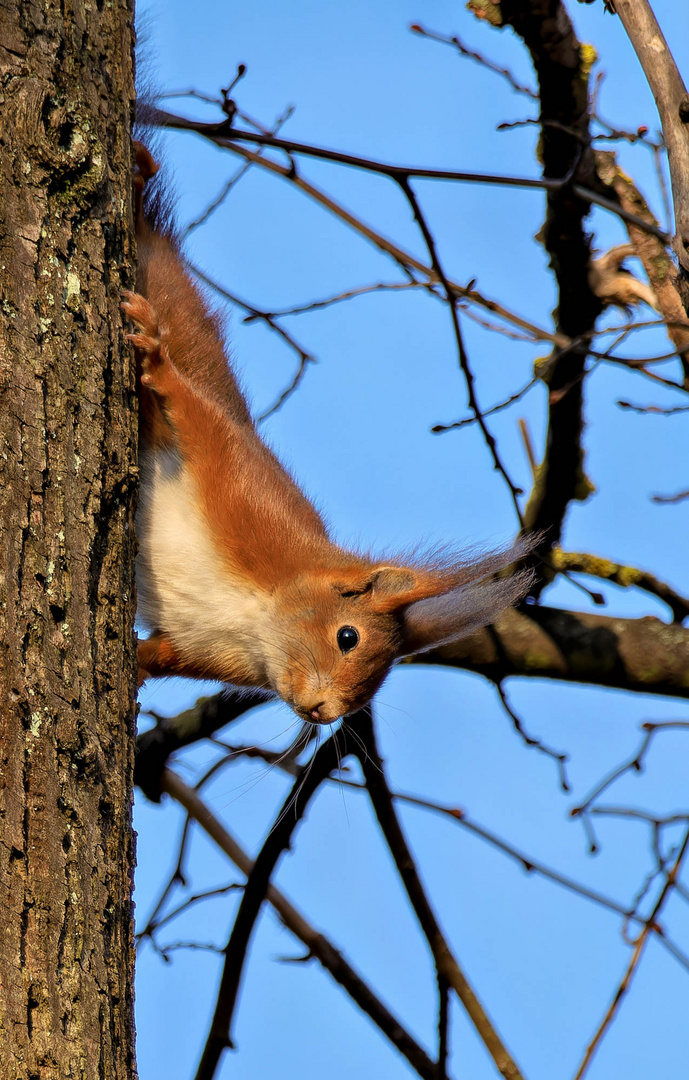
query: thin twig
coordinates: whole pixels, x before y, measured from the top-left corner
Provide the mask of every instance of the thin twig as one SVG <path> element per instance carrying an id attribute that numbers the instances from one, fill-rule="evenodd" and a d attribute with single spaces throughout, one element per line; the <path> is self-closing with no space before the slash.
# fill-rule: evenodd
<path id="1" fill-rule="evenodd" d="M 567 754 L 555 751 L 540 740 L 528 734 L 521 719 L 514 711 L 510 705 L 501 682 L 497 682 L 495 686 L 504 710 L 510 718 L 514 728 L 526 746 L 537 750 L 554 760 L 557 764 L 560 786 L 563 792 L 569 792 L 570 788 L 566 770 Z"/>
<path id="2" fill-rule="evenodd" d="M 665 231 L 670 233 L 672 229 L 672 212 L 669 192 L 665 172 L 663 166 L 666 160 L 666 150 L 664 141 L 660 144 L 651 143 L 654 160 L 654 164 L 663 206 L 663 214 L 665 225 Z"/>
<path id="3" fill-rule="evenodd" d="M 158 946 L 158 950 L 164 960 L 169 961 L 169 953 L 182 950 L 199 951 L 207 951 L 212 952 L 218 955 L 222 955 L 222 947 L 209 943 L 190 941 L 180 941 Z"/>
<path id="4" fill-rule="evenodd" d="M 501 402 L 481 412 L 484 418 L 502 411 L 523 398 L 525 394 L 541 381 L 540 376 L 530 380 L 530 381 L 518 391 L 508 397 Z M 475 415 L 447 424 L 436 424 L 429 430 L 433 433 L 443 433 L 451 430 L 455 430 L 477 422 L 477 417 Z"/>
<path id="5" fill-rule="evenodd" d="M 623 400 L 619 400 L 615 403 L 621 408 L 643 414 L 648 414 L 668 416 L 689 411 L 689 405 L 681 406 L 665 407 L 654 405 L 640 405 Z"/>
<path id="6" fill-rule="evenodd" d="M 197 904 L 206 900 L 215 898 L 226 894 L 241 887 L 235 882 L 228 885 L 212 888 L 188 897 L 175 908 L 160 917 L 154 915 L 149 919 L 145 929 L 136 935 L 138 944 L 147 937 L 152 937 L 155 932 L 178 916 Z"/>
<path id="7" fill-rule="evenodd" d="M 270 313 L 261 310 L 250 304 L 215 281 L 193 264 L 185 260 L 186 265 L 197 277 L 213 290 L 226 299 L 247 311 L 253 318 L 262 320 L 288 344 L 299 356 L 299 365 L 293 378 L 288 385 L 280 394 L 273 404 L 256 418 L 259 423 L 275 413 L 293 393 L 301 382 L 309 364 L 317 362 L 316 357 L 306 351 L 275 319 Z"/>
<path id="8" fill-rule="evenodd" d="M 460 366 L 466 383 L 469 405 L 480 428 L 489 451 L 493 459 L 494 467 L 502 476 L 510 492 L 520 526 L 523 530 L 524 522 L 518 498 L 520 492 L 511 479 L 497 449 L 497 444 L 485 421 L 476 397 L 473 374 L 464 342 L 459 321 L 456 298 L 440 262 L 434 237 L 420 207 L 419 203 L 407 176 L 401 176 L 397 178 L 399 186 L 406 196 L 424 239 L 433 268 L 445 292 L 449 306 Z"/>
<path id="9" fill-rule="evenodd" d="M 159 914 L 172 891 L 177 884 L 184 885 L 185 881 L 182 869 L 186 852 L 186 846 L 189 838 L 190 816 L 186 815 L 180 838 L 177 863 L 161 893 L 143 929 L 136 936 L 137 947 L 146 938 L 152 940 L 155 929 L 160 923 Z"/>
<path id="10" fill-rule="evenodd" d="M 533 334 L 529 332 L 520 332 L 498 324 L 491 320 L 485 318 L 474 311 L 469 304 L 460 301 L 463 312 L 469 319 L 493 333 L 499 333 L 511 340 L 518 341 L 525 341 L 529 342 L 534 340 Z M 444 300 L 443 296 L 438 299 Z"/>
<path id="11" fill-rule="evenodd" d="M 662 816 L 656 816 L 646 811 L 631 807 L 606 806 L 598 807 L 593 806 L 590 810 L 591 813 L 603 816 L 621 817 L 627 819 L 636 819 L 653 825 L 661 827 L 678 823 L 684 823 L 689 822 L 689 811 L 685 813 L 675 813 Z"/>
<path id="12" fill-rule="evenodd" d="M 671 720 L 673 721 L 644 722 L 641 726 L 643 734 L 640 743 L 632 757 L 613 769 L 593 788 L 582 802 L 570 811 L 570 817 L 580 817 L 589 837 L 592 852 L 598 851 L 598 846 L 590 820 L 590 814 L 593 804 L 600 796 L 604 792 L 622 776 L 629 772 L 642 773 L 647 755 L 657 733 L 669 730 L 689 730 L 689 721 Z"/>
<path id="13" fill-rule="evenodd" d="M 463 56 L 472 59 L 482 66 L 504 78 L 516 92 L 538 101 L 538 93 L 530 87 L 519 83 L 514 75 L 506 68 L 502 68 L 493 61 L 462 43 L 457 35 L 446 36 L 426 28 L 416 22 L 409 27 L 411 31 L 435 41 L 452 46 Z"/>
<path id="14" fill-rule="evenodd" d="M 528 424 L 526 418 L 520 417 L 518 422 L 521 435 L 531 472 L 533 482 L 537 478 L 538 465 Z"/>
<path id="15" fill-rule="evenodd" d="M 224 202 L 231 191 L 242 178 L 250 169 L 253 163 L 246 161 L 227 181 L 216 198 L 210 203 L 202 213 L 190 222 L 186 226 L 181 232 L 181 238 L 186 239 L 196 228 L 205 223 Z M 290 105 L 277 120 L 269 133 L 276 134 L 295 111 Z"/>
<path id="16" fill-rule="evenodd" d="M 657 917 L 673 887 L 689 844 L 689 830 L 688 828 L 672 869 L 668 875 L 654 908 L 636 942 L 632 957 L 625 973 L 615 993 L 611 1003 L 600 1025 L 586 1051 L 583 1061 L 576 1074 L 574 1080 L 582 1080 L 605 1034 L 613 1021 L 623 999 L 630 987 Z"/>
<path id="17" fill-rule="evenodd" d="M 350 299 L 376 292 L 416 289 L 428 290 L 434 288 L 427 282 L 412 280 L 403 282 L 380 282 L 347 290 L 326 298 L 304 304 L 267 313 L 274 318 L 281 318 L 289 316 L 294 316 L 326 308 Z M 248 315 L 243 321 L 247 323 L 252 321 L 258 316 Z"/>
<path id="18" fill-rule="evenodd" d="M 221 97 L 206 94 L 193 88 L 189 88 L 182 90 L 176 90 L 160 92 L 155 95 L 155 100 L 162 100 L 187 97 L 193 98 L 222 108 L 223 102 Z"/>
<path id="19" fill-rule="evenodd" d="M 672 495 L 667 495 L 655 494 L 650 498 L 654 503 L 663 504 L 674 504 L 684 501 L 689 498 L 689 490 L 683 490 Z"/>

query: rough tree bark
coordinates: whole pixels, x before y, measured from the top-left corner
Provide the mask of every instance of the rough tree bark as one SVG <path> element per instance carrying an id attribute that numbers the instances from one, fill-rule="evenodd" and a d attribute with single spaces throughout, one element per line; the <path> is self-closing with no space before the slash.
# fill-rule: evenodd
<path id="1" fill-rule="evenodd" d="M 135 482 L 134 379 L 118 307 L 120 290 L 132 283 L 130 167 L 132 2 L 8 0 L 0 11 L 0 294 L 0 1073 L 15 1080 L 79 1077 L 131 1080 L 135 1075 L 133 1046 L 131 892 L 133 849 L 130 819 L 134 728 L 133 555 L 133 503 Z"/>

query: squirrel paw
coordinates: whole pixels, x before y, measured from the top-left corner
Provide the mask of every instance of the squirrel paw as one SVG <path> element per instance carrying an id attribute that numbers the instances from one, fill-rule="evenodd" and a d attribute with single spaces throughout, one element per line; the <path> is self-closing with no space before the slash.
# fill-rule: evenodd
<path id="1" fill-rule="evenodd" d="M 169 362 L 169 355 L 165 339 L 164 329 L 159 326 L 158 317 L 154 309 L 144 297 L 125 290 L 121 307 L 140 332 L 126 335 L 142 357 L 142 367 L 141 382 L 154 390 L 163 391 L 158 379 Z"/>

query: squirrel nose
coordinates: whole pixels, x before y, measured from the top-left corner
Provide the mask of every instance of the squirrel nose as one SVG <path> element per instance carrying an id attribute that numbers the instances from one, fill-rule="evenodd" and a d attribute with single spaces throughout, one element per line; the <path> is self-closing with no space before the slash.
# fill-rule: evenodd
<path id="1" fill-rule="evenodd" d="M 323 719 L 320 711 L 324 706 L 326 702 L 320 702 L 308 710 L 312 719 L 317 722 L 319 722 Z"/>

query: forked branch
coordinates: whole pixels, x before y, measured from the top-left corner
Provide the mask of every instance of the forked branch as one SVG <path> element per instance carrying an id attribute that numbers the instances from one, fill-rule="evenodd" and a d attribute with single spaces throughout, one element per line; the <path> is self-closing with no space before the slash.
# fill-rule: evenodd
<path id="1" fill-rule="evenodd" d="M 302 941 L 308 951 L 343 988 L 405 1058 L 423 1080 L 437 1080 L 437 1066 L 364 980 L 325 936 L 315 929 L 281 891 L 270 883 L 266 892 L 266 898 L 289 931 Z M 161 787 L 185 808 L 247 878 L 251 876 L 255 863 L 212 812 L 194 789 L 189 787 L 174 771 L 166 770 Z"/>
<path id="2" fill-rule="evenodd" d="M 523 1075 L 506 1047 L 446 941 L 425 891 L 395 810 L 393 797 L 384 774 L 383 763 L 377 748 L 371 712 L 367 710 L 366 722 L 362 724 L 363 745 L 357 752 L 370 796 L 378 821 L 433 957 L 440 987 L 446 982 L 455 992 L 466 1010 L 478 1034 L 504 1080 L 523 1080 Z"/>

